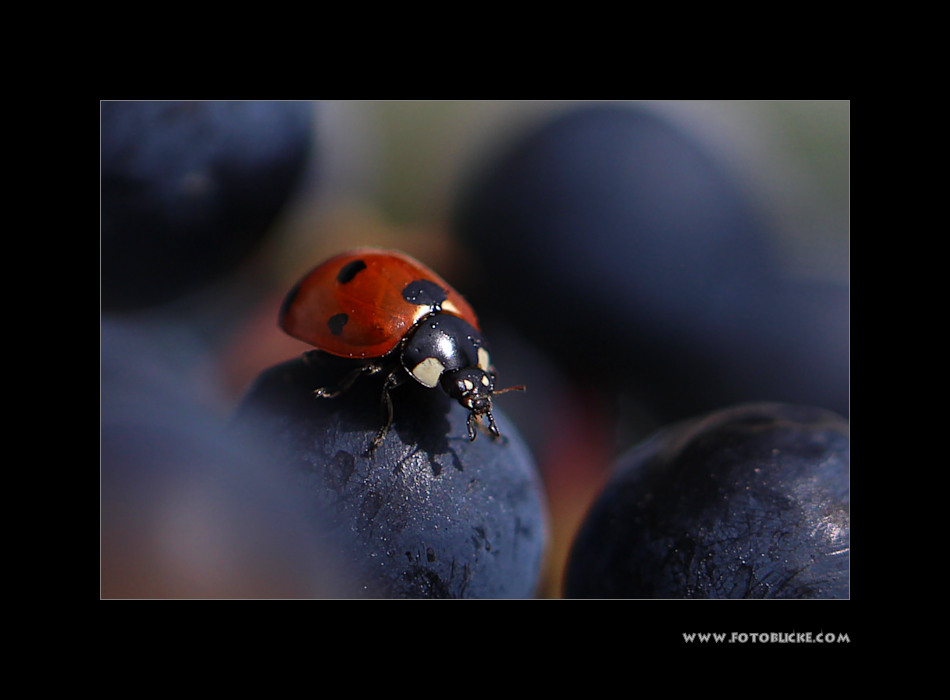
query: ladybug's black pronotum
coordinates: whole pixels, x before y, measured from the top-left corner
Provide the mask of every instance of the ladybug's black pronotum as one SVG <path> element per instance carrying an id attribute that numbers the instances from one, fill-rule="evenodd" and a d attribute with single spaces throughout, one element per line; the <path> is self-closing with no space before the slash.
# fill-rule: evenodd
<path id="1" fill-rule="evenodd" d="M 315 389 L 317 397 L 332 398 L 346 390 L 361 376 L 386 372 L 382 393 L 384 422 L 370 446 L 373 450 L 383 442 L 394 417 L 390 391 L 411 378 L 428 388 L 440 387 L 470 412 L 467 422 L 469 439 L 476 438 L 476 422 L 487 419 L 489 432 L 495 437 L 500 436 L 492 414 L 492 396 L 511 390 L 524 390 L 523 385 L 495 391 L 496 373 L 474 311 L 464 298 L 431 269 L 405 254 L 384 249 L 362 248 L 337 255 L 313 269 L 289 292 L 280 310 L 279 324 L 286 333 L 313 346 L 320 352 L 352 360 L 353 368 L 334 386 Z"/>

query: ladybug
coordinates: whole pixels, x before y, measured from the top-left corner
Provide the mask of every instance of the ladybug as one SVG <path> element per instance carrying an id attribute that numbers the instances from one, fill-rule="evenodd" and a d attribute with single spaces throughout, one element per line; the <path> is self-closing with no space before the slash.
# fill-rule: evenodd
<path id="1" fill-rule="evenodd" d="M 495 390 L 496 373 L 476 315 L 466 300 L 440 276 L 414 258 L 396 251 L 362 247 L 336 256 L 311 269 L 289 292 L 280 308 L 279 325 L 287 334 L 315 346 L 317 352 L 352 360 L 353 368 L 334 386 L 315 389 L 316 397 L 333 398 L 347 390 L 360 376 L 386 373 L 381 396 L 385 421 L 371 444 L 370 452 L 382 443 L 393 421 L 393 406 L 389 391 L 411 379 L 428 388 L 440 387 L 470 412 L 467 421 L 469 439 L 476 439 L 476 424 L 487 418 L 489 432 L 496 438 L 500 436 L 492 414 L 492 396 L 513 390 L 524 390 L 523 386 Z"/>

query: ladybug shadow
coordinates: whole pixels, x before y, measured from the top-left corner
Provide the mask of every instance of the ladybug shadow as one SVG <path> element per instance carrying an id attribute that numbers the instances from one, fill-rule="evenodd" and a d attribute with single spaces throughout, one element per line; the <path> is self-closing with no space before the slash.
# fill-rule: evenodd
<path id="1" fill-rule="evenodd" d="M 439 389 L 431 389 L 412 383 L 398 388 L 391 393 L 394 406 L 394 420 L 386 440 L 378 449 L 382 450 L 387 444 L 402 455 L 421 453 L 425 455 L 434 476 L 438 477 L 447 466 L 460 472 L 464 471 L 463 462 L 458 449 L 469 441 L 465 426 L 466 410 Z"/>
<path id="2" fill-rule="evenodd" d="M 469 442 L 465 426 L 468 412 L 439 389 L 429 389 L 410 380 L 390 391 L 393 408 L 393 420 L 382 443 L 373 450 L 372 442 L 385 422 L 386 414 L 382 397 L 387 372 L 360 377 L 338 395 L 331 398 L 315 396 L 313 391 L 322 387 L 335 387 L 354 369 L 352 362 L 324 354 L 312 353 L 282 365 L 293 376 L 294 400 L 293 412 L 313 424 L 315 432 L 323 436 L 325 444 L 359 457 L 398 469 L 409 458 L 420 453 L 424 455 L 434 476 L 439 476 L 447 466 L 463 472 L 463 462 L 458 452 L 459 446 Z"/>

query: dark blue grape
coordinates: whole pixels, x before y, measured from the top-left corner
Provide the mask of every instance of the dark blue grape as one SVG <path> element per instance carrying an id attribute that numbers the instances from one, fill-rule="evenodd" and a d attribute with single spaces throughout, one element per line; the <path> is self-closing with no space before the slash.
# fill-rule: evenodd
<path id="1" fill-rule="evenodd" d="M 619 459 L 616 471 L 592 507 L 575 539 L 565 577 L 565 596 L 580 598 L 845 598 L 849 596 L 850 469 L 849 426 L 843 418 L 825 410 L 779 404 L 755 404 L 726 409 L 664 429 Z"/>
<path id="2" fill-rule="evenodd" d="M 311 501 L 315 520 L 314 535 L 354 573 L 361 585 L 347 593 L 353 597 L 418 598 L 521 598 L 534 596 L 539 585 L 546 532 L 545 504 L 534 464 L 516 429 L 496 405 L 495 416 L 503 438 L 495 441 L 485 432 L 470 442 L 465 424 L 469 412 L 439 390 L 428 389 L 411 382 L 392 391 L 396 419 L 382 445 L 369 455 L 368 448 L 382 422 L 380 377 L 365 377 L 336 399 L 314 398 L 313 389 L 330 384 L 338 369 L 329 357 L 325 363 L 291 360 L 262 373 L 240 407 L 235 425 L 258 434 L 275 461 Z"/>

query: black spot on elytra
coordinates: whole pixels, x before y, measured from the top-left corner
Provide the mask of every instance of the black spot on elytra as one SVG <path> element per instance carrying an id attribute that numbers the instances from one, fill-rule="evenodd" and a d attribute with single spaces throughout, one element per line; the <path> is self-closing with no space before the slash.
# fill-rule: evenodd
<path id="1" fill-rule="evenodd" d="M 403 298 L 410 303 L 421 306 L 440 307 L 442 303 L 447 297 L 447 292 L 438 285 L 428 280 L 414 280 L 403 289 L 402 294 Z"/>
<path id="2" fill-rule="evenodd" d="M 348 315 L 345 313 L 340 313 L 331 317 L 328 322 L 328 326 L 332 334 L 339 335 L 342 333 L 344 327 L 348 321 Z"/>
<path id="3" fill-rule="evenodd" d="M 361 258 L 348 263 L 341 268 L 337 275 L 337 279 L 340 284 L 345 284 L 351 281 L 356 275 L 367 267 L 366 263 Z"/>

